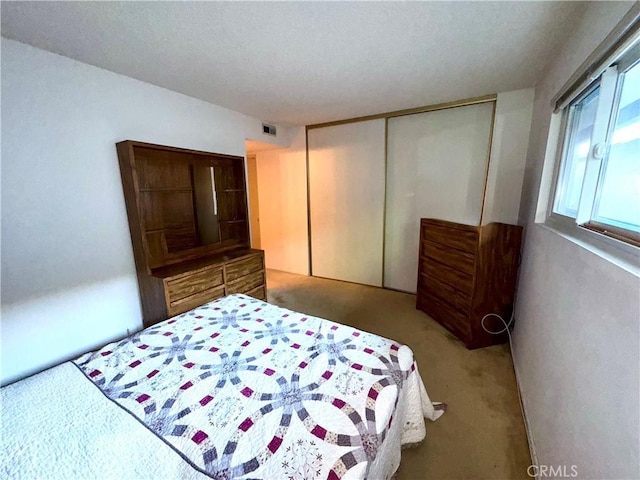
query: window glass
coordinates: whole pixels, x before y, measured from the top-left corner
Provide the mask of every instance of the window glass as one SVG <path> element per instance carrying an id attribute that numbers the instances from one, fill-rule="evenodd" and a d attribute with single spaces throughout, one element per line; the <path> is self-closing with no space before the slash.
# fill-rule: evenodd
<path id="1" fill-rule="evenodd" d="M 640 232 L 640 61 L 624 73 L 619 80 L 619 99 L 617 108 L 614 112 L 615 118 L 614 128 L 609 136 L 609 149 L 608 156 L 604 159 L 598 192 L 596 198 L 593 219 L 598 222 Z"/>
<path id="2" fill-rule="evenodd" d="M 568 127 L 569 135 L 565 149 L 564 158 L 558 180 L 554 210 L 557 213 L 575 218 L 577 213 L 585 170 L 587 158 L 591 147 L 591 138 L 596 117 L 599 93 L 598 87 L 582 99 L 570 107 Z"/>

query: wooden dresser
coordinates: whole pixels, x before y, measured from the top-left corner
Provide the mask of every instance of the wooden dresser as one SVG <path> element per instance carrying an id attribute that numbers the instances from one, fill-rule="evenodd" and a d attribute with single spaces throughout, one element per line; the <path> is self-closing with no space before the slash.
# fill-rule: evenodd
<path id="1" fill-rule="evenodd" d="M 162 291 L 166 313 L 161 316 L 165 318 L 185 312 L 203 304 L 234 293 L 242 293 L 266 301 L 266 283 L 263 250 L 238 250 L 225 255 L 212 257 L 156 269 L 152 271 L 152 275 L 162 281 Z"/>
<path id="2" fill-rule="evenodd" d="M 425 312 L 459 338 L 470 350 L 507 341 L 507 334 L 495 335 L 489 334 L 482 328 L 481 320 L 488 313 L 500 314 L 508 323 L 512 312 L 522 236 L 522 227 L 497 223 L 489 224 L 481 227 L 464 225 L 433 219 L 421 219 L 417 298 L 417 308 Z M 498 318 L 490 317 L 485 320 L 485 326 L 492 331 L 502 331 L 504 327 Z"/>
<path id="3" fill-rule="evenodd" d="M 251 249 L 250 245 L 244 158 L 240 157 L 130 141 L 117 143 L 117 148 L 143 313 L 143 323 L 145 327 L 232 293 L 243 293 L 266 301 L 264 251 Z"/>

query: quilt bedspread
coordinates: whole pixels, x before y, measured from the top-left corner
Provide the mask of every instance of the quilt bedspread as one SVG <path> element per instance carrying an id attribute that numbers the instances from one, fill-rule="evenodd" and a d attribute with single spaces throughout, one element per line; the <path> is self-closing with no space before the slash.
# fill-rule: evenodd
<path id="1" fill-rule="evenodd" d="M 251 478 L 279 479 L 350 478 L 389 478 L 399 466 L 401 444 L 419 442 L 425 436 L 424 417 L 435 420 L 440 414 L 430 402 L 419 375 L 410 349 L 393 341 L 343 325 L 280 308 L 243 295 L 233 295 L 208 304 L 81 357 L 74 362 L 81 370 L 106 396 L 135 417 L 199 471 L 214 479 Z"/>

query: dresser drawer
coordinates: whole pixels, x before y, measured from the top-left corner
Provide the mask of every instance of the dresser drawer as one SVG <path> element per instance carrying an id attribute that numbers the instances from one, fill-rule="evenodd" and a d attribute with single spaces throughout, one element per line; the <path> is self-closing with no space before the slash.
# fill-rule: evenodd
<path id="1" fill-rule="evenodd" d="M 471 297 L 470 292 L 462 292 L 440 281 L 435 277 L 430 276 L 423 273 L 420 279 L 419 288 L 422 292 L 426 292 L 443 300 L 462 312 L 469 312 L 471 305 Z"/>
<path id="2" fill-rule="evenodd" d="M 456 269 L 424 257 L 420 261 L 420 272 L 432 277 L 462 292 L 466 292 L 470 295 L 472 293 L 473 281 L 473 276 L 470 274 Z"/>
<path id="3" fill-rule="evenodd" d="M 246 295 L 262 300 L 267 301 L 266 290 L 264 286 L 259 287 L 245 293 Z"/>
<path id="4" fill-rule="evenodd" d="M 425 312 L 435 320 L 457 336 L 466 344 L 470 337 L 470 333 L 469 316 L 457 310 L 441 299 L 427 292 L 418 295 L 417 308 Z"/>
<path id="5" fill-rule="evenodd" d="M 169 316 L 174 316 L 192 309 L 201 305 L 223 297 L 225 294 L 225 290 L 224 285 L 216 287 L 196 293 L 190 296 L 178 299 L 170 299 L 168 303 L 168 312 Z"/>
<path id="6" fill-rule="evenodd" d="M 246 293 L 264 285 L 265 281 L 264 276 L 264 270 L 259 270 L 261 271 L 254 272 L 227 283 L 227 294 L 229 295 L 235 293 Z"/>
<path id="7" fill-rule="evenodd" d="M 171 278 L 166 280 L 167 295 L 170 302 L 183 298 L 189 297 L 199 292 L 223 285 L 222 267 L 216 266 L 201 269 L 181 275 L 175 278 Z"/>
<path id="8" fill-rule="evenodd" d="M 473 275 L 475 262 L 475 257 L 473 254 L 454 249 L 449 248 L 443 245 L 429 241 L 423 241 L 421 247 L 421 255 L 434 260 L 454 269 L 458 270 L 469 275 Z"/>
<path id="9" fill-rule="evenodd" d="M 254 272 L 261 271 L 264 269 L 263 260 L 263 255 L 257 254 L 233 262 L 226 265 L 226 281 L 230 282 Z"/>
<path id="10" fill-rule="evenodd" d="M 475 254 L 477 249 L 478 237 L 478 231 L 447 227 L 443 225 L 428 223 L 424 222 L 422 225 L 422 238 L 426 240 L 446 246 L 448 248 L 452 248 Z"/>

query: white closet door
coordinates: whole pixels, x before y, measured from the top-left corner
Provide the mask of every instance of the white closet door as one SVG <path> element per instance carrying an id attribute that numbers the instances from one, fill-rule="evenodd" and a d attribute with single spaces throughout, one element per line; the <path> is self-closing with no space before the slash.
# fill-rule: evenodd
<path id="1" fill-rule="evenodd" d="M 312 275 L 378 286 L 382 286 L 382 269 L 385 171 L 384 145 L 385 138 L 385 119 L 368 121 L 308 130 L 311 241 Z"/>
<path id="2" fill-rule="evenodd" d="M 481 214 L 486 176 L 493 109 L 494 102 L 392 118 L 388 120 L 387 190 L 384 269 L 384 286 L 410 292 L 416 292 L 420 218 L 433 218 L 471 225 L 479 225 Z"/>

